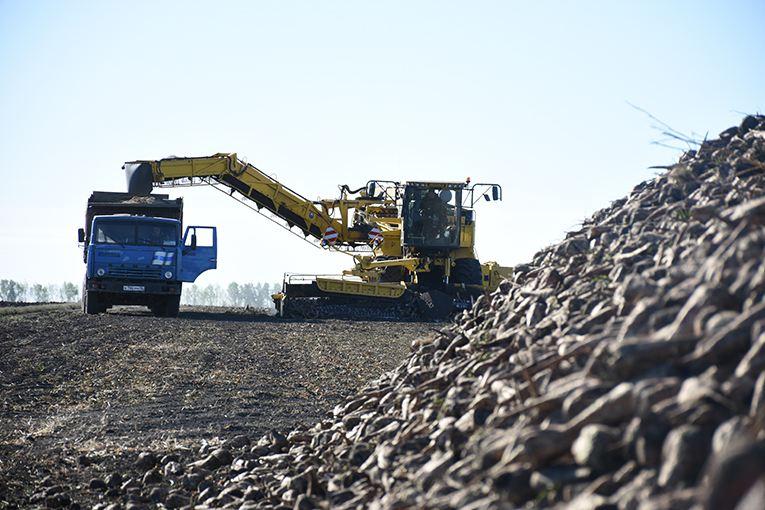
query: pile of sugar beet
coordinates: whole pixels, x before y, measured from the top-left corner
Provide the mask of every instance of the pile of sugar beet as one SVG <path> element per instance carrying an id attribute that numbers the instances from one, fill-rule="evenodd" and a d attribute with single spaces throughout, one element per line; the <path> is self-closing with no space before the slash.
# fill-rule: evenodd
<path id="1" fill-rule="evenodd" d="M 765 445 L 765 252 L 765 116 L 757 115 L 699 145 L 651 181 L 641 183 L 626 197 L 597 212 L 562 242 L 538 252 L 531 262 L 514 267 L 514 277 L 430 338 L 416 342 L 404 362 L 343 401 L 323 422 L 291 431 L 273 431 L 259 440 L 240 438 L 223 448 L 200 452 L 195 462 L 171 466 L 177 482 L 170 490 L 152 491 L 149 484 L 137 489 L 121 504 L 141 508 L 161 500 L 165 507 L 224 508 L 514 509 L 557 508 L 588 510 L 765 508 Z M 169 467 L 156 465 L 160 480 Z"/>

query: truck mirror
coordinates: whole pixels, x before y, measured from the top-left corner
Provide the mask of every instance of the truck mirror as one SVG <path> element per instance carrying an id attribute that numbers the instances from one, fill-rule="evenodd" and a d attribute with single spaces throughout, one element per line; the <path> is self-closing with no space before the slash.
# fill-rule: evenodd
<path id="1" fill-rule="evenodd" d="M 493 200 L 498 201 L 496 200 L 500 200 L 499 189 L 499 187 L 497 186 L 493 186 L 492 188 Z"/>
<path id="2" fill-rule="evenodd" d="M 197 238 L 196 234 L 192 234 L 191 239 L 191 243 L 190 248 L 193 250 L 197 248 Z"/>
<path id="3" fill-rule="evenodd" d="M 78 229 L 78 242 L 83 243 L 85 242 L 85 232 L 83 228 L 79 228 L 81 229 Z"/>

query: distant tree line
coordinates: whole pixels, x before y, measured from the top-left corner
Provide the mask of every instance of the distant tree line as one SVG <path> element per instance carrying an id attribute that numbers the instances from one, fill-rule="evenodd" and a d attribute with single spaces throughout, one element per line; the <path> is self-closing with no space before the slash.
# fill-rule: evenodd
<path id="1" fill-rule="evenodd" d="M 259 308 L 273 307 L 272 295 L 281 291 L 281 284 L 276 283 L 271 286 L 267 283 L 259 284 L 247 283 L 242 285 L 232 282 L 224 290 L 219 284 L 210 284 L 202 288 L 194 284 L 185 287 L 182 294 L 181 303 L 189 305 L 228 306 L 249 306 Z"/>
<path id="2" fill-rule="evenodd" d="M 276 283 L 272 285 L 266 283 L 260 284 L 247 283 L 242 285 L 232 282 L 223 290 L 219 284 L 209 284 L 204 287 L 200 287 L 195 284 L 185 286 L 182 295 L 182 304 L 192 305 L 221 306 L 230 306 L 273 307 L 271 295 L 281 291 L 281 284 Z M 46 285 L 36 284 L 29 284 L 5 279 L 0 281 L 0 301 L 13 302 L 78 302 L 81 298 L 81 287 L 70 282 Z"/>
<path id="3" fill-rule="evenodd" d="M 39 284 L 30 284 L 4 279 L 0 281 L 0 301 L 15 302 L 74 302 L 79 301 L 81 292 L 80 287 L 70 282 L 65 282 L 60 285 L 56 284 L 43 285 Z"/>

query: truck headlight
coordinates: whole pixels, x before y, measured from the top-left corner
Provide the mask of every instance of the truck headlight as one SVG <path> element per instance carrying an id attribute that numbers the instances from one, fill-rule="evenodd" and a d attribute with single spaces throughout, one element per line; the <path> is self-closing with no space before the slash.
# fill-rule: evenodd
<path id="1" fill-rule="evenodd" d="M 96 272 L 98 276 L 104 276 L 105 272 L 105 269 L 103 268 L 99 268 Z"/>
<path id="2" fill-rule="evenodd" d="M 164 277 L 167 279 L 171 279 L 173 275 L 174 274 L 170 271 L 166 271 L 164 274 Z"/>

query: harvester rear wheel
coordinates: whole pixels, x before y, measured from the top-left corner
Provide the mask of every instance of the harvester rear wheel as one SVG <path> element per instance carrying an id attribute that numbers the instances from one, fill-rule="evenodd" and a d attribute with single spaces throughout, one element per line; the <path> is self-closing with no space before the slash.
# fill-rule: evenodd
<path id="1" fill-rule="evenodd" d="M 452 271 L 452 281 L 457 284 L 482 285 L 482 274 L 480 262 L 476 259 L 468 258 L 464 258 L 455 260 L 455 265 Z"/>

